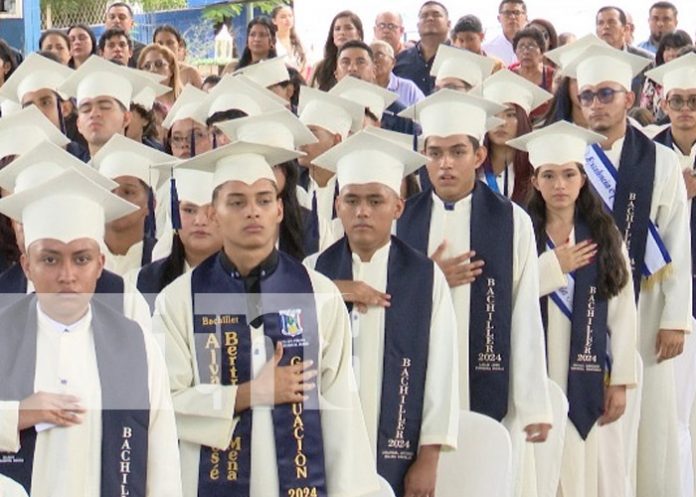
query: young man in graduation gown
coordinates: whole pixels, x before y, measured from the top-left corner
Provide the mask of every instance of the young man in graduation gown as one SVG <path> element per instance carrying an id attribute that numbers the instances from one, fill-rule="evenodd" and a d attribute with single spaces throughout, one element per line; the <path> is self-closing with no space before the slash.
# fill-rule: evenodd
<path id="1" fill-rule="evenodd" d="M 364 314 L 351 309 L 355 367 L 362 407 L 379 473 L 389 482 L 397 495 L 434 495 L 437 464 L 440 450 L 456 449 L 459 411 L 456 320 L 449 290 L 443 274 L 431 260 L 391 234 L 393 223 L 403 211 L 404 203 L 400 196 L 402 178 L 422 166 L 426 158 L 398 144 L 362 131 L 314 160 L 319 165 L 336 172 L 340 189 L 336 205 L 346 235 L 319 255 L 311 257 L 305 262 L 333 280 L 361 281 L 388 295 L 389 306 L 370 306 Z"/>
<path id="2" fill-rule="evenodd" d="M 99 173 L 53 143 L 44 141 L 16 159 L 0 170 L 0 188 L 14 194 L 35 187 L 65 171 L 71 169 L 78 171 L 102 187 L 110 190 L 116 188 L 118 184 Z M 97 280 L 95 291 L 97 299 L 108 304 L 128 318 L 136 321 L 145 330 L 151 330 L 151 316 L 145 300 L 135 287 L 124 282 L 121 276 L 104 269 Z M 17 264 L 0 273 L 0 307 L 15 300 L 24 294 L 34 292 L 34 285 L 27 277 L 21 265 Z M 20 253 L 25 253 L 23 229 L 21 223 L 12 220 L 12 224 Z"/>
<path id="3" fill-rule="evenodd" d="M 654 137 L 654 141 L 672 149 L 678 157 L 687 192 L 690 221 L 692 277 L 696 268 L 696 209 L 693 198 L 696 193 L 696 178 L 694 174 L 696 146 L 696 56 L 693 52 L 681 56 L 670 62 L 647 72 L 646 76 L 661 85 L 664 96 L 661 105 L 671 124 Z M 694 484 L 693 453 L 694 439 L 690 421 L 696 396 L 696 342 L 692 335 L 685 337 L 684 352 L 674 359 L 675 378 L 676 384 L 680 458 L 682 475 L 682 497 L 691 496 L 696 490 Z M 694 294 L 692 285 L 692 318 L 694 310 L 693 299 Z"/>
<path id="4" fill-rule="evenodd" d="M 271 166 L 299 156 L 295 151 L 237 141 L 182 163 L 181 167 L 199 168 L 205 164 L 214 171 L 212 217 L 224 240 L 222 250 L 173 282 L 156 298 L 153 328 L 167 334 L 166 356 L 180 439 L 184 493 L 187 497 L 220 495 L 241 496 L 361 496 L 377 489 L 376 474 L 352 373 L 349 320 L 340 294 L 326 277 L 308 269 L 276 249 L 277 230 L 283 214 Z"/>
<path id="5" fill-rule="evenodd" d="M 67 170 L 43 184 L 0 200 L 0 212 L 23 223 L 26 247 L 21 264 L 38 293 L 24 297 L 0 313 L 3 325 L 0 335 L 0 448 L 0 473 L 20 483 L 33 496 L 112 496 L 135 495 L 168 497 L 181 495 L 176 429 L 165 365 L 158 346 L 152 337 L 138 326 L 92 296 L 104 264 L 103 241 L 105 222 L 130 212 L 135 208 L 74 170 Z"/>
<path id="6" fill-rule="evenodd" d="M 543 331 L 538 302 L 538 269 L 535 241 L 530 219 L 521 209 L 476 180 L 476 169 L 485 160 L 486 150 L 480 144 L 491 116 L 501 111 L 503 106 L 445 88 L 405 112 L 423 127 L 425 154 L 428 158 L 427 170 L 433 187 L 407 201 L 405 211 L 397 223 L 397 236 L 437 262 L 445 275 L 451 290 L 457 318 L 459 345 L 459 387 L 461 408 L 481 413 L 504 422 L 511 431 L 516 460 L 512 463 L 521 473 L 524 433 L 529 442 L 544 442 L 550 428 L 551 411 L 548 393 Z M 522 475 L 518 474 L 518 489 L 522 484 Z"/>
<path id="7" fill-rule="evenodd" d="M 611 211 L 627 246 L 631 263 L 638 308 L 639 338 L 638 346 L 644 368 L 637 462 L 637 492 L 639 497 L 677 496 L 680 492 L 679 459 L 674 372 L 674 358 L 682 352 L 686 332 L 691 328 L 691 301 L 689 219 L 686 193 L 678 160 L 673 151 L 660 144 L 656 144 L 627 122 L 627 111 L 632 107 L 634 97 L 630 91 L 632 78 L 646 66 L 646 59 L 604 46 L 591 46 L 581 53 L 565 70 L 566 74 L 577 78 L 579 98 L 584 116 L 593 130 L 607 136 L 606 142 L 588 147 L 585 168 L 589 181 Z"/>

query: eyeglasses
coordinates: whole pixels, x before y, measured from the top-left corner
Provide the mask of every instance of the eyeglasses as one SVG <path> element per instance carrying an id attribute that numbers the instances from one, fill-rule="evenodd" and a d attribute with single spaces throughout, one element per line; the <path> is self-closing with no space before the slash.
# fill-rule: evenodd
<path id="1" fill-rule="evenodd" d="M 525 11 L 519 10 L 504 10 L 499 13 L 505 17 L 520 17 L 524 15 L 525 15 Z"/>
<path id="2" fill-rule="evenodd" d="M 596 97 L 601 104 L 608 104 L 614 101 L 616 93 L 626 93 L 626 90 L 622 89 L 619 90 L 607 87 L 603 87 L 594 92 L 587 90 L 583 91 L 578 95 L 581 106 L 587 107 L 591 106 Z"/>
<path id="3" fill-rule="evenodd" d="M 158 70 L 163 68 L 168 67 L 169 63 L 165 60 L 163 59 L 159 59 L 152 62 L 147 62 L 143 63 L 142 69 L 146 70 L 147 71 L 151 71 L 153 68 Z"/>
<path id="4" fill-rule="evenodd" d="M 382 22 L 375 24 L 375 27 L 381 30 L 385 30 L 386 29 L 392 31 L 399 29 L 402 26 L 393 23 L 389 23 Z"/>
<path id="5" fill-rule="evenodd" d="M 528 43 L 530 44 L 518 44 L 517 46 L 517 50 L 521 52 L 527 51 L 531 52 L 535 52 L 540 51 L 540 49 L 537 44 L 532 43 Z"/>
<path id="6" fill-rule="evenodd" d="M 692 111 L 696 111 L 696 95 L 691 95 L 687 98 L 678 95 L 674 95 L 667 100 L 670 109 L 677 111 L 681 110 L 685 105 Z"/>

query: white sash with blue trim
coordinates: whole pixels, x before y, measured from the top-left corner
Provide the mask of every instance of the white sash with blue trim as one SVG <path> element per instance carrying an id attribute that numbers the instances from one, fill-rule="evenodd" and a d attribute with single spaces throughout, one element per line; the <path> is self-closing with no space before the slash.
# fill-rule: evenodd
<path id="1" fill-rule="evenodd" d="M 550 297 L 565 316 L 570 320 L 572 320 L 572 314 L 575 285 L 575 279 L 572 273 L 568 273 L 567 276 L 568 285 L 555 291 L 550 294 Z M 551 239 L 547 237 L 547 249 L 551 251 L 555 250 L 555 247 Z"/>
<path id="2" fill-rule="evenodd" d="M 599 195 L 607 209 L 612 212 L 616 190 L 618 172 L 611 161 L 599 146 L 593 145 L 587 148 L 585 159 L 585 169 L 587 176 L 595 191 Z M 648 227 L 648 237 L 646 245 L 644 261 L 641 267 L 641 272 L 644 277 L 649 277 L 655 274 L 671 262 L 671 258 L 660 235 L 656 226 L 651 220 Z"/>

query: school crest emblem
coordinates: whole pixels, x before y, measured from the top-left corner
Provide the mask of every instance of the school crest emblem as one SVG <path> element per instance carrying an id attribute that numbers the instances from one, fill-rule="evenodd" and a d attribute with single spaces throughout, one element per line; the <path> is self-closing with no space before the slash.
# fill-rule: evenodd
<path id="1" fill-rule="evenodd" d="M 300 336 L 303 332 L 301 314 L 301 309 L 290 309 L 278 311 L 281 319 L 281 333 L 286 336 L 293 337 Z"/>

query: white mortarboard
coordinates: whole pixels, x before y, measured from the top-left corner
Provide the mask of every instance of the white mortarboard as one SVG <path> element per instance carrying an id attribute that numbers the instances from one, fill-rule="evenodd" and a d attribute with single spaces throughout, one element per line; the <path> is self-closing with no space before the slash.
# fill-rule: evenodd
<path id="1" fill-rule="evenodd" d="M 510 103 L 517 104 L 528 114 L 535 109 L 552 98 L 552 94 L 522 77 L 506 69 L 501 69 L 486 79 L 477 87 L 471 90 L 473 95 L 481 95 L 486 99 L 497 103 L 503 105 Z"/>
<path id="2" fill-rule="evenodd" d="M 91 99 L 102 96 L 109 96 L 117 100 L 128 109 L 133 97 L 149 84 L 150 80 L 138 72 L 127 67 L 121 66 L 96 55 L 92 55 L 75 71 L 71 75 L 61 86 L 59 90 L 76 99 L 78 107 L 84 99 Z"/>
<path id="3" fill-rule="evenodd" d="M 113 179 L 123 176 L 131 176 L 139 179 L 156 190 L 160 188 L 166 179 L 166 175 L 160 175 L 160 169 L 151 167 L 154 165 L 174 161 L 174 157 L 119 134 L 115 134 L 99 151 L 91 160 L 92 167 L 108 178 Z"/>
<path id="4" fill-rule="evenodd" d="M 338 134 L 346 138 L 349 132 L 356 132 L 362 129 L 364 121 L 364 107 L 344 98 L 306 86 L 300 88 L 298 111 L 300 121 L 307 126 L 314 125 L 322 128 L 334 134 Z"/>
<path id="5" fill-rule="evenodd" d="M 286 109 L 276 111 L 256 116 L 252 116 L 216 123 L 215 126 L 222 130 L 231 141 L 242 141 L 263 144 L 293 150 L 301 146 L 317 142 L 316 137 L 294 114 Z"/>
<path id="6" fill-rule="evenodd" d="M 380 120 L 385 109 L 398 99 L 398 94 L 387 90 L 377 85 L 350 76 L 346 76 L 333 87 L 328 94 L 336 95 L 356 103 L 368 109 Z"/>
<path id="7" fill-rule="evenodd" d="M 75 72 L 68 67 L 36 53 L 32 53 L 22 62 L 11 76 L 0 88 L 0 97 L 5 97 L 20 103 L 25 95 L 30 92 L 34 92 L 41 89 L 49 89 L 57 92 L 59 87 Z"/>
<path id="8" fill-rule="evenodd" d="M 696 89 L 696 54 L 692 53 L 688 53 L 677 58 L 667 63 L 646 72 L 646 76 L 662 86 L 662 91 L 665 96 L 674 89 L 681 89 L 683 90 Z"/>
<path id="9" fill-rule="evenodd" d="M 71 142 L 34 104 L 29 106 L 7 117 L 0 118 L 0 157 L 11 155 L 21 155 L 29 151 L 42 141 L 49 141 L 59 147 L 65 147 Z"/>
<path id="10" fill-rule="evenodd" d="M 153 168 L 159 169 L 160 178 L 170 179 L 172 174 L 175 177 L 177 197 L 179 201 L 184 201 L 193 203 L 200 206 L 210 203 L 212 199 L 212 195 L 214 188 L 213 184 L 214 176 L 212 172 L 199 169 L 181 168 L 175 167 L 183 161 L 176 160 L 170 162 L 154 165 Z M 171 189 L 166 193 L 166 197 L 170 200 Z"/>
<path id="11" fill-rule="evenodd" d="M 213 173 L 213 188 L 229 181 L 240 181 L 251 185 L 261 179 L 268 179 L 275 184 L 275 177 L 272 166 L 294 159 L 302 155 L 301 153 L 271 146 L 244 142 L 235 142 L 201 154 L 193 158 L 178 163 L 174 168 L 203 170 Z"/>
<path id="12" fill-rule="evenodd" d="M 584 164 L 587 146 L 607 140 L 605 136 L 591 131 L 565 121 L 560 121 L 541 129 L 529 133 L 507 142 L 507 145 L 520 150 L 528 152 L 530 162 L 535 169 L 545 165 L 561 165 L 571 162 Z"/>
<path id="13" fill-rule="evenodd" d="M 489 126 L 498 122 L 491 119 L 494 115 L 505 110 L 504 106 L 477 96 L 448 89 L 443 89 L 429 96 L 425 99 L 402 111 L 398 116 L 411 118 L 421 125 L 423 139 L 432 136 L 445 137 L 458 134 L 464 134 L 472 137 L 481 142 Z"/>
<path id="14" fill-rule="evenodd" d="M 342 188 L 351 184 L 357 184 L 380 183 L 392 189 L 399 196 L 403 177 L 415 171 L 427 162 L 427 157 L 408 149 L 394 141 L 379 137 L 369 132 L 361 131 L 335 146 L 319 156 L 313 161 L 315 165 L 336 173 L 338 185 Z"/>
<path id="15" fill-rule="evenodd" d="M 174 104 L 171 108 L 162 124 L 163 128 L 170 129 L 175 122 L 187 119 L 192 119 L 205 125 L 205 116 L 201 116 L 198 110 L 208 94 L 192 85 L 187 83 Z"/>
<path id="16" fill-rule="evenodd" d="M 68 169 L 76 169 L 92 181 L 107 189 L 117 188 L 118 184 L 114 182 L 60 147 L 48 141 L 43 141 L 27 152 L 22 155 L 0 170 L 0 187 L 15 193 L 33 188 Z"/>
<path id="17" fill-rule="evenodd" d="M 584 50 L 593 45 L 602 46 L 608 46 L 608 44 L 594 34 L 589 34 L 578 39 L 572 43 L 559 47 L 544 54 L 545 57 L 550 60 L 563 70 L 569 66 Z"/>
<path id="18" fill-rule="evenodd" d="M 265 88 L 290 80 L 290 76 L 286 65 L 286 61 L 285 57 L 274 57 L 239 69 L 232 73 L 235 76 L 243 75 L 259 86 Z"/>
<path id="19" fill-rule="evenodd" d="M 112 221 L 136 211 L 138 207 L 120 198 L 71 167 L 38 186 L 0 199 L 0 212 L 23 224 L 25 247 L 29 247 L 33 242 L 43 239 L 53 239 L 66 243 L 83 238 L 95 239 L 103 250 L 104 242 L 105 223 Z"/>
<path id="20" fill-rule="evenodd" d="M 204 121 L 218 112 L 236 109 L 243 111 L 248 115 L 259 115 L 263 113 L 284 108 L 287 102 L 272 92 L 254 83 L 244 75 L 235 76 L 227 73 L 220 81 L 206 96 L 197 111 L 200 115 L 200 119 Z"/>
<path id="21" fill-rule="evenodd" d="M 632 81 L 652 60 L 625 52 L 606 45 L 592 45 L 579 54 L 564 71 L 566 75 L 577 79 L 579 89 L 587 85 L 595 86 L 603 82 L 614 82 L 622 85 L 626 90 L 630 90 Z"/>
<path id="22" fill-rule="evenodd" d="M 0 98 L 0 113 L 3 118 L 8 117 L 17 113 L 22 109 L 22 105 L 14 100 L 6 98 Z"/>
<path id="23" fill-rule="evenodd" d="M 371 126 L 366 126 L 363 131 L 378 137 L 389 140 L 398 144 L 409 150 L 413 150 L 413 135 L 408 134 Z"/>
<path id="24" fill-rule="evenodd" d="M 495 63 L 494 59 L 476 54 L 468 50 L 462 49 L 447 45 L 441 44 L 439 47 L 432 65 L 430 74 L 435 77 L 436 81 L 446 78 L 455 78 L 465 82 L 473 87 L 479 84 L 487 77 L 491 74 Z"/>
<path id="25" fill-rule="evenodd" d="M 132 103 L 139 105 L 148 111 L 152 109 L 156 98 L 169 92 L 171 88 L 163 84 L 162 85 L 163 75 L 158 74 L 133 68 L 128 68 L 146 78 L 148 82 L 139 92 L 132 97 Z"/>

